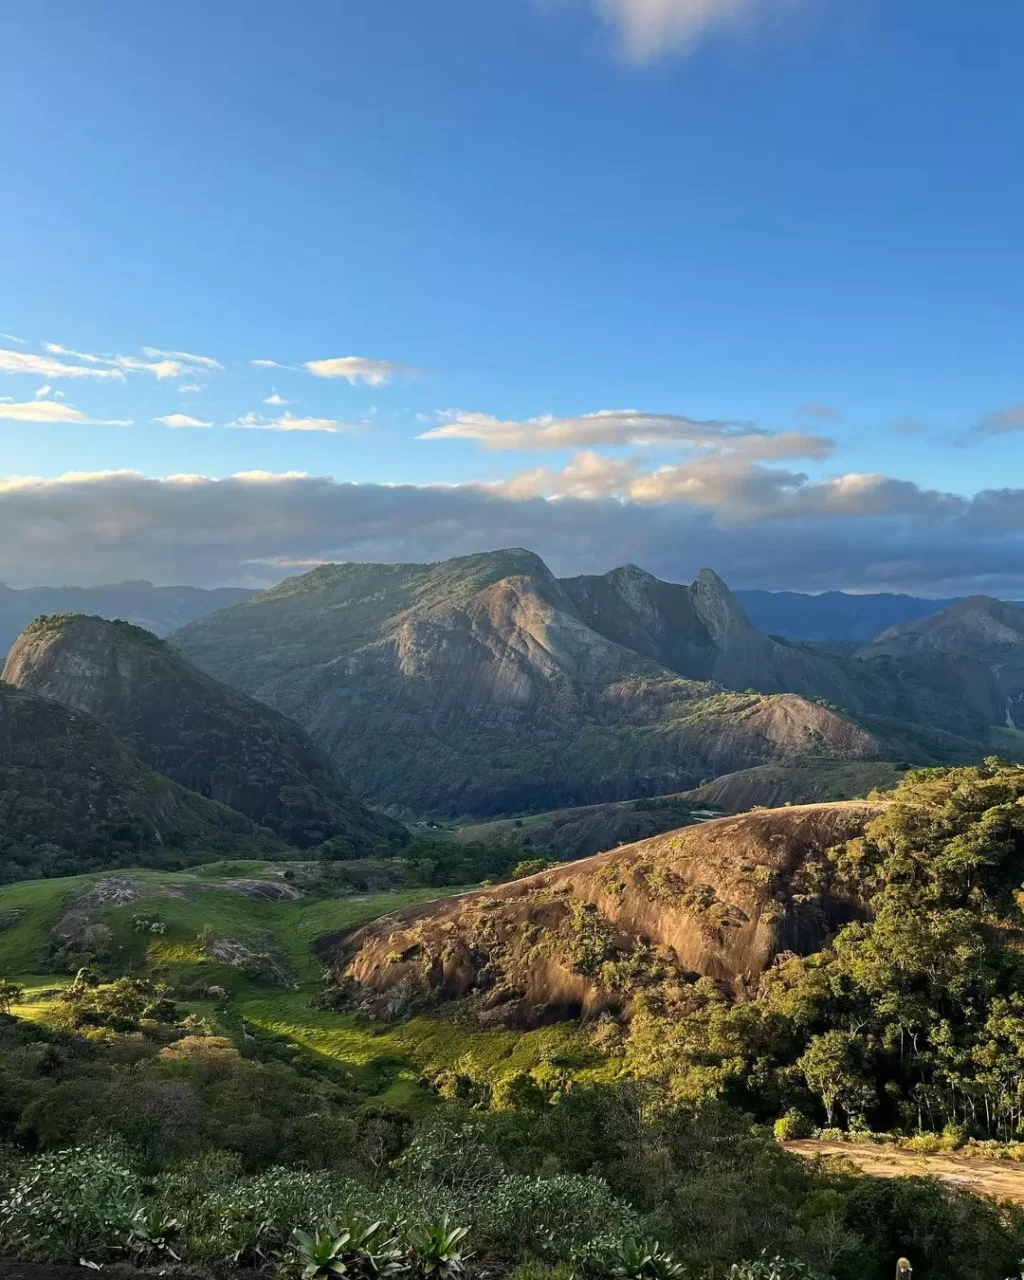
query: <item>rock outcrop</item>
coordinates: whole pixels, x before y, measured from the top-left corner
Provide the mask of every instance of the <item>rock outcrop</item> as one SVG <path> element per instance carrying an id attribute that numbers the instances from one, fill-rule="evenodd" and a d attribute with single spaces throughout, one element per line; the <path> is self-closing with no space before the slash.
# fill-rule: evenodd
<path id="1" fill-rule="evenodd" d="M 885 802 L 854 801 L 756 812 L 690 827 L 573 863 L 513 883 L 407 909 L 321 943 L 320 955 L 330 962 L 340 999 L 387 1020 L 457 1001 L 485 1021 L 525 1027 L 568 1017 L 590 1018 L 606 1011 L 627 1014 L 635 993 L 646 986 L 670 986 L 702 975 L 717 981 L 741 998 L 755 989 L 761 974 L 781 952 L 813 953 L 840 924 L 865 914 L 854 890 L 843 881 L 829 851 L 862 834 L 868 821 L 885 810 Z"/>

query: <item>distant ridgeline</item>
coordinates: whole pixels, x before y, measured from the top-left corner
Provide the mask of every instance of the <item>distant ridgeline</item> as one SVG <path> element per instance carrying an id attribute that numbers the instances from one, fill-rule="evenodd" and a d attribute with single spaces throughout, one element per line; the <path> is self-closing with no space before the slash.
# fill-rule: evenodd
<path id="1" fill-rule="evenodd" d="M 944 633 L 943 643 L 836 653 L 835 647 L 780 641 L 757 629 L 718 575 L 706 569 L 691 586 L 666 583 L 631 565 L 603 575 L 556 579 L 536 554 L 513 548 L 427 565 L 327 564 L 181 629 L 172 639 L 189 659 L 213 676 L 268 703 L 303 725 L 362 796 L 409 812 L 488 816 L 683 791 L 739 771 L 774 765 L 807 767 L 844 761 L 931 764 L 979 759 L 992 750 L 1015 758 L 1024 748 L 1011 723 L 1016 687 L 1007 683 L 1005 646 L 963 648 L 963 628 Z M 962 618 L 977 619 L 995 602 L 968 600 L 955 607 Z"/>
<path id="2" fill-rule="evenodd" d="M 207 815 L 202 842 L 188 838 L 188 860 L 212 840 L 256 839 L 262 849 L 318 848 L 327 840 L 335 857 L 393 851 L 409 838 L 403 825 L 367 807 L 371 803 L 406 816 L 479 819 L 585 808 L 569 821 L 552 813 L 544 830 L 501 834 L 543 856 L 573 857 L 667 829 L 673 810 L 648 815 L 615 807 L 618 802 L 673 796 L 717 811 L 856 796 L 891 784 L 907 766 L 976 762 L 989 754 L 1024 759 L 1024 610 L 984 597 L 970 597 L 926 617 L 886 628 L 865 645 L 782 641 L 757 628 L 719 576 L 705 569 L 692 585 L 666 583 L 630 564 L 602 575 L 557 579 L 530 550 L 510 549 L 424 565 L 328 564 L 203 616 L 164 640 L 130 623 L 68 613 L 40 616 L 14 641 L 2 675 L 7 684 L 95 720 L 146 770 L 235 815 Z M 20 732 L 5 747 L 8 810 L 20 814 L 1 839 L 22 867 L 44 866 L 43 844 L 73 854 L 89 845 L 87 865 L 115 865 L 129 856 L 168 859 L 175 825 L 134 799 L 140 781 L 101 802 L 44 780 L 47 760 Z M 98 854 L 81 827 L 81 814 L 127 821 L 126 850 Z M 176 608 L 206 609 L 217 593 L 172 594 Z M 127 584 L 116 591 L 164 600 L 149 584 Z M 40 814 L 27 796 L 49 796 Z M 30 750 L 33 782 L 21 771 Z"/>

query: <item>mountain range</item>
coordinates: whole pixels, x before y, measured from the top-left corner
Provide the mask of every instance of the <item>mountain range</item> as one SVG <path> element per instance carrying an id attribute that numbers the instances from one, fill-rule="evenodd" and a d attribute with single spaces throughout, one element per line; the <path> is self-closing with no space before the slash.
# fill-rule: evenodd
<path id="1" fill-rule="evenodd" d="M 38 615 L 77 612 L 134 623 L 162 637 L 217 610 L 244 601 L 257 593 L 253 588 L 229 587 L 208 589 L 186 586 L 157 586 L 145 581 L 130 581 L 97 587 L 44 587 L 14 588 L 0 583 L 0 654 L 5 653 L 23 628 Z M 903 594 L 827 592 L 814 595 L 797 591 L 734 590 L 735 598 L 757 628 L 782 639 L 843 643 L 871 641 L 882 629 L 928 616 L 961 601 L 957 599 L 922 598 Z"/>
<path id="2" fill-rule="evenodd" d="M 162 637 L 213 612 L 257 595 L 256 589 L 239 587 L 201 588 L 189 586 L 156 586 L 146 581 L 127 581 L 95 587 L 38 587 L 14 588 L 0 582 L 0 653 L 5 653 L 22 629 L 39 614 L 79 612 L 112 620 L 128 620 Z M 893 593 L 852 593 L 833 591 L 816 594 L 741 588 L 732 593 L 757 628 L 784 639 L 842 643 L 871 641 L 882 629 L 928 616 L 961 601 Z"/>
<path id="3" fill-rule="evenodd" d="M 600 575 L 557 579 L 538 556 L 520 548 L 423 565 L 326 564 L 185 627 L 172 638 L 193 663 L 301 723 L 359 792 L 374 802 L 422 812 L 484 816 L 680 791 L 734 771 L 779 761 L 888 759 L 925 763 L 974 759 L 991 749 L 991 727 L 1005 722 L 1005 698 L 988 662 L 943 651 L 850 658 L 772 638 L 754 626 L 719 576 L 705 569 L 691 586 L 666 583 L 631 565 Z"/>
<path id="4" fill-rule="evenodd" d="M 812 594 L 791 591 L 741 590 L 734 593 L 756 626 L 784 639 L 824 642 L 867 642 L 889 627 L 923 618 L 961 602 L 961 598 L 926 598 L 897 593 L 853 593 L 834 591 Z M 1023 601 L 1013 601 L 1018 606 L 1024 605 Z"/>
<path id="5" fill-rule="evenodd" d="M 983 664 L 989 668 L 1004 705 L 1004 720 L 1009 727 L 1024 727 L 1024 609 L 984 596 L 970 597 L 926 618 L 888 628 L 857 652 L 857 658 L 891 657 L 904 662 L 939 654 L 961 661 Z"/>

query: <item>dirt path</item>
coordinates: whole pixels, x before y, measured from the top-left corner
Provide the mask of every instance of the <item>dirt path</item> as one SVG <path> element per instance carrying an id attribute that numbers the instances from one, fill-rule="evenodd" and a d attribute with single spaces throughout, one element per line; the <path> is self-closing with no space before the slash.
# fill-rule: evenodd
<path id="1" fill-rule="evenodd" d="M 1024 1164 L 1006 1159 L 979 1158 L 955 1153 L 925 1154 L 872 1143 L 833 1142 L 809 1139 L 789 1141 L 783 1144 L 786 1150 L 808 1158 L 820 1155 L 845 1158 L 867 1174 L 880 1177 L 930 1176 L 975 1192 L 1024 1204 Z"/>

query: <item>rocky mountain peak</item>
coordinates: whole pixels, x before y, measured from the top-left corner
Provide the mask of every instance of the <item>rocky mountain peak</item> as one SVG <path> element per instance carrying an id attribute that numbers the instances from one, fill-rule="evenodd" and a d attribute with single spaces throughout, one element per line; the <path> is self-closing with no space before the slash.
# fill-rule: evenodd
<path id="1" fill-rule="evenodd" d="M 719 575 L 709 568 L 703 568 L 690 590 L 695 611 L 718 647 L 723 649 L 738 636 L 753 629 L 747 615 Z"/>

